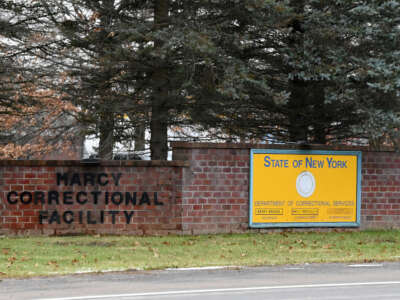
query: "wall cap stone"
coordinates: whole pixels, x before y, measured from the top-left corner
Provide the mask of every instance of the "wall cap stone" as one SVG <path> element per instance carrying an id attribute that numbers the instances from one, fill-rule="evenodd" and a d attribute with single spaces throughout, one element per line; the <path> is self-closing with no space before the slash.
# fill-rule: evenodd
<path id="1" fill-rule="evenodd" d="M 240 143 L 212 143 L 190 142 L 172 142 L 170 146 L 174 149 L 279 149 L 302 150 L 335 150 L 352 151 L 375 152 L 396 152 L 396 148 L 385 146 L 383 146 L 378 150 L 368 146 L 357 146 L 335 145 L 311 144 L 262 144 Z"/>
<path id="2" fill-rule="evenodd" d="M 74 166 L 101 167 L 190 167 L 190 162 L 181 160 L 169 161 L 153 160 L 145 161 L 147 160 L 142 160 L 104 161 L 98 161 L 76 160 L 0 160 L 0 166 L 22 166 L 35 167 L 58 166 Z"/>

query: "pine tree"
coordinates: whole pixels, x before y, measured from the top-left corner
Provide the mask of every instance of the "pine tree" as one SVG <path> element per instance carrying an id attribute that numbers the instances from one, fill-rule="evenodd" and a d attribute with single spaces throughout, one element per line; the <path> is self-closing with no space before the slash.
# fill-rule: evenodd
<path id="1" fill-rule="evenodd" d="M 394 131 L 388 129 L 398 127 L 399 95 L 397 91 L 398 71 L 394 64 L 397 54 L 399 31 L 397 17 L 400 7 L 399 1 L 346 1 L 292 1 L 291 5 L 293 13 L 290 23 L 291 29 L 288 43 L 282 49 L 282 55 L 288 57 L 287 64 L 290 69 L 288 81 L 291 94 L 287 107 L 289 122 L 289 140 L 319 143 L 335 143 L 357 138 L 366 138 L 371 141 L 379 136 L 392 135 Z"/>
<path id="2" fill-rule="evenodd" d="M 335 143 L 366 139 L 379 144 L 387 136 L 395 137 L 398 126 L 399 71 L 397 66 L 399 43 L 398 17 L 400 10 L 400 1 L 357 1 L 339 0 L 335 1 L 207 0 L 182 1 L 176 0 L 121 0 L 90 1 L 86 0 L 42 0 L 31 3 L 32 18 L 47 37 L 31 54 L 48 63 L 44 66 L 66 79 L 52 87 L 82 109 L 79 120 L 100 136 L 100 154 L 102 158 L 110 158 L 114 142 L 125 139 L 128 127 L 149 128 L 151 132 L 150 146 L 153 159 L 166 159 L 168 148 L 168 127 L 196 125 L 220 138 L 236 140 L 267 139 L 284 142 Z"/>

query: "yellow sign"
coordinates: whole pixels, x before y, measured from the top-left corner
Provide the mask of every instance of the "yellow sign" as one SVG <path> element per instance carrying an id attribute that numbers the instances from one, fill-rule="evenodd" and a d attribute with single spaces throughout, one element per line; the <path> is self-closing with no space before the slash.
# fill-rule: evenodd
<path id="1" fill-rule="evenodd" d="M 361 165 L 361 152 L 351 151 L 307 151 L 285 150 L 265 150 L 253 149 L 251 153 L 250 215 L 250 227 L 293 227 L 320 226 L 359 226 L 360 217 Z"/>

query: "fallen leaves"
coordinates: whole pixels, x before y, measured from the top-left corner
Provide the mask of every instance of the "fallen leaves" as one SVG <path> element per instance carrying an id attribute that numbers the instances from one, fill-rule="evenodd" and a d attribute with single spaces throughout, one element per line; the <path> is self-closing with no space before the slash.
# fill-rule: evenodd
<path id="1" fill-rule="evenodd" d="M 321 247 L 324 249 L 332 249 L 334 246 L 335 245 L 329 244 L 325 244 Z"/>
<path id="2" fill-rule="evenodd" d="M 11 249 L 9 248 L 2 248 L 2 252 L 4 255 L 8 255 Z"/>
<path id="3" fill-rule="evenodd" d="M 59 267 L 59 265 L 57 261 L 53 260 L 49 261 L 47 263 L 48 266 L 51 266 L 55 268 L 56 269 L 60 268 Z"/>
<path id="4" fill-rule="evenodd" d="M 11 256 L 13 257 L 10 257 L 7 259 L 9 263 L 13 264 L 17 259 L 15 256 Z"/>
<path id="5" fill-rule="evenodd" d="M 190 240 L 188 241 L 184 241 L 183 240 L 182 245 L 186 246 L 184 245 L 190 246 L 194 245 L 194 241 Z"/>

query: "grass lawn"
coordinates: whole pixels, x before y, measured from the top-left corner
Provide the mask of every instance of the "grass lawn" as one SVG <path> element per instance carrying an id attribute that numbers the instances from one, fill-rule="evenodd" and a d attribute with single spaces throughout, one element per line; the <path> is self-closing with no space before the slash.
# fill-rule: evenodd
<path id="1" fill-rule="evenodd" d="M 81 272 L 119 271 L 133 269 L 141 269 L 145 270 L 154 269 L 209 266 L 254 266 L 311 263 L 346 262 L 400 261 L 400 231 L 396 230 L 388 231 L 336 232 L 288 232 L 264 234 L 238 234 L 187 236 L 146 237 L 128 236 L 87 236 L 65 237 L 24 237 L 16 238 L 0 237 L 0 278 L 21 277 L 66 274 Z"/>

